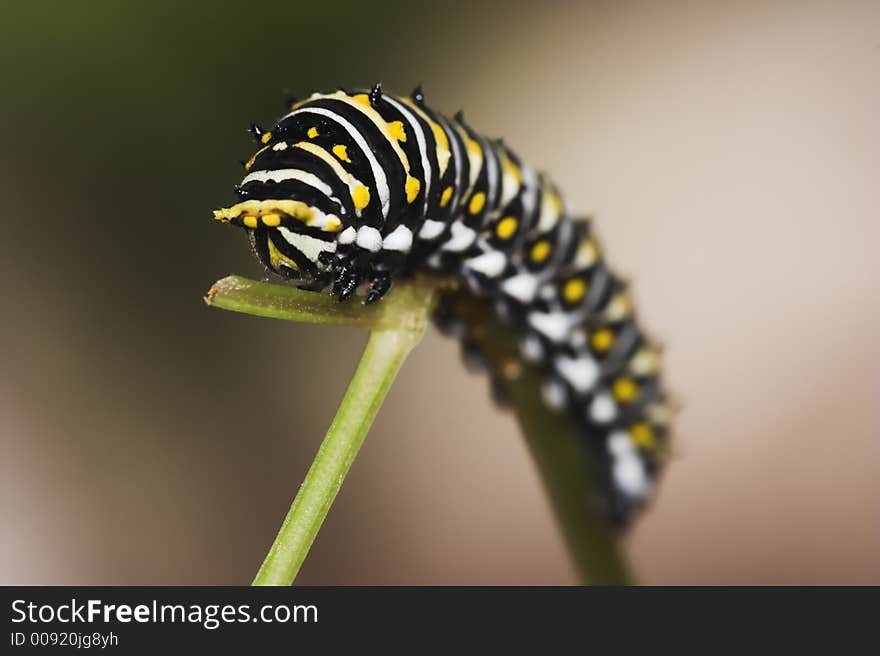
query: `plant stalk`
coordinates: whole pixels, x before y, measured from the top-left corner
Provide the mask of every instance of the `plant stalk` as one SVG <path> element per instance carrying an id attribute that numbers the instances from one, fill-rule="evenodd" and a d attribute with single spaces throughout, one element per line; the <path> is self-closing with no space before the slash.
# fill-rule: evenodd
<path id="1" fill-rule="evenodd" d="M 335 417 L 267 555 L 254 580 L 253 585 L 290 585 L 296 577 L 305 558 L 332 504 L 397 373 L 407 356 L 422 337 L 422 333 L 405 330 L 379 330 L 372 331 L 361 359 Z"/>

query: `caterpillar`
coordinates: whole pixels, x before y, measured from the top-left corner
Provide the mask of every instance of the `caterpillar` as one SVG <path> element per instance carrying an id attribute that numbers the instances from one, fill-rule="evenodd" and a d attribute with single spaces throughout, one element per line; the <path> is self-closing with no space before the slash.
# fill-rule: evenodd
<path id="1" fill-rule="evenodd" d="M 342 302 L 362 288 L 366 304 L 378 301 L 397 279 L 418 271 L 442 272 L 460 278 L 464 286 L 515 325 L 521 337 L 521 358 L 540 364 L 547 371 L 542 397 L 552 410 L 571 413 L 600 457 L 603 483 L 600 493 L 612 521 L 624 527 L 651 496 L 669 441 L 671 409 L 660 383 L 660 352 L 638 326 L 627 285 L 607 267 L 590 221 L 569 216 L 556 185 L 519 159 L 503 142 L 482 137 L 466 123 L 461 112 L 449 118 L 429 108 L 419 87 L 408 97 L 390 95 L 377 84 L 372 89 L 312 94 L 308 99 L 289 103 L 288 110 L 270 129 L 250 127 L 259 148 L 244 165 L 247 173 L 236 188 L 237 203 L 214 212 L 215 219 L 246 229 L 256 256 L 267 270 L 313 291 L 330 289 Z"/>

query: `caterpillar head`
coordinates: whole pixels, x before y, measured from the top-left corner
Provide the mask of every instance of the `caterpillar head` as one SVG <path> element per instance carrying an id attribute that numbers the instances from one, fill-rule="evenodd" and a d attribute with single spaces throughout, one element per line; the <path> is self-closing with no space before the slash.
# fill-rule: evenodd
<path id="1" fill-rule="evenodd" d="M 215 211 L 215 218 L 249 230 L 257 257 L 267 268 L 286 277 L 307 278 L 330 277 L 327 269 L 341 266 L 344 253 L 337 253 L 337 245 L 348 254 L 362 227 L 379 225 L 390 213 L 399 214 L 385 172 L 359 127 L 370 120 L 381 121 L 372 106 L 382 98 L 381 89 L 377 87 L 371 92 L 352 95 L 343 91 L 330 94 L 313 94 L 308 100 L 294 103 L 269 131 L 254 125 L 249 129 L 259 148 L 245 165 L 246 175 L 237 189 L 240 203 Z M 405 183 L 406 199 L 412 202 L 420 187 L 418 180 L 409 178 Z M 391 140 L 403 163 L 407 157 L 395 141 Z M 372 246 L 380 232 L 373 228 L 369 242 Z"/>
<path id="2" fill-rule="evenodd" d="M 330 182 L 324 180 L 321 170 L 302 158 L 302 150 L 292 148 L 283 140 L 272 140 L 272 132 L 260 132 L 257 137 L 262 146 L 245 166 L 247 173 L 236 189 L 240 202 L 214 211 L 214 219 L 240 227 L 248 231 L 256 256 L 267 269 L 284 277 L 314 279 L 324 274 L 336 251 L 338 234 L 342 229 L 345 210 L 334 196 Z"/>

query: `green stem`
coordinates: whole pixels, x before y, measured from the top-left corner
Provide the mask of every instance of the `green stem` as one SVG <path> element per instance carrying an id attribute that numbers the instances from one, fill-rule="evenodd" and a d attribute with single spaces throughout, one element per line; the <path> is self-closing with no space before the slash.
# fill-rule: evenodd
<path id="1" fill-rule="evenodd" d="M 358 302 L 340 303 L 332 295 L 305 291 L 289 286 L 260 282 L 237 276 L 229 276 L 216 282 L 207 293 L 204 300 L 210 306 L 265 317 L 311 323 L 339 325 L 364 328 L 382 327 L 394 320 L 381 304 L 366 306 Z"/>
<path id="2" fill-rule="evenodd" d="M 421 332 L 406 330 L 381 330 L 372 332 L 354 376 L 301 487 L 254 581 L 253 585 L 290 585 L 295 578 L 328 512 L 401 365 L 422 336 Z"/>

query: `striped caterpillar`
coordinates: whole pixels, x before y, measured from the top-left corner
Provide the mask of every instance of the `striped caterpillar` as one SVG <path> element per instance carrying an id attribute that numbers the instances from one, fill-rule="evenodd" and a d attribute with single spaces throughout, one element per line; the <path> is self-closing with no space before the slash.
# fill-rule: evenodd
<path id="1" fill-rule="evenodd" d="M 480 136 L 466 124 L 460 112 L 450 120 L 426 106 L 421 88 L 407 98 L 384 93 L 378 84 L 370 90 L 316 94 L 293 104 L 272 129 L 250 128 L 260 148 L 245 165 L 246 175 L 236 189 L 238 203 L 214 212 L 216 219 L 247 229 L 256 256 L 268 270 L 314 291 L 329 289 L 342 301 L 364 288 L 365 303 L 379 301 L 397 279 L 419 270 L 443 272 L 460 278 L 471 294 L 483 298 L 521 333 L 521 356 L 546 368 L 545 401 L 552 409 L 571 413 L 601 457 L 603 488 L 600 492 L 612 520 L 624 526 L 650 496 L 668 443 L 670 409 L 659 386 L 659 353 L 638 328 L 625 284 L 607 268 L 589 221 L 570 218 L 553 183 L 519 160 L 502 142 Z"/>

